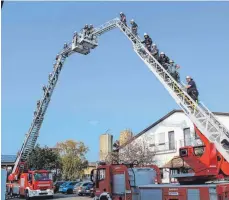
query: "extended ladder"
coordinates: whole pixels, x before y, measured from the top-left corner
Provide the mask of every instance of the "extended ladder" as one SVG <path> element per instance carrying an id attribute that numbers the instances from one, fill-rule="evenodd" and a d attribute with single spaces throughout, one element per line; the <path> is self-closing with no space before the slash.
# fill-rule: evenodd
<path id="1" fill-rule="evenodd" d="M 34 117 L 33 121 L 29 130 L 25 137 L 22 147 L 17 157 L 12 173 L 15 173 L 20 167 L 20 163 L 26 160 L 29 154 L 30 154 L 34 147 L 36 142 L 39 135 L 39 131 L 41 127 L 47 108 L 51 99 L 52 94 L 56 85 L 58 78 L 67 55 L 71 53 L 71 49 L 70 48 L 66 48 L 65 50 L 60 53 L 56 62 L 54 66 L 54 70 L 53 71 L 49 78 L 49 83 L 47 87 L 43 87 L 44 94 L 42 98 L 39 102 L 40 102 L 35 114 Z"/>
<path id="2" fill-rule="evenodd" d="M 214 143 L 217 149 L 229 163 L 229 132 L 227 128 L 219 121 L 207 107 L 202 104 L 202 103 L 198 105 L 187 93 L 183 88 L 182 85 L 178 84 L 174 79 L 162 66 L 151 54 L 144 46 L 139 39 L 139 37 L 134 36 L 131 32 L 130 28 L 125 26 L 121 21 L 117 22 L 117 26 L 128 38 L 133 44 L 134 50 L 137 54 L 160 81 L 181 108 L 202 133 L 210 142 Z"/>
<path id="3" fill-rule="evenodd" d="M 133 35 L 129 27 L 126 27 L 117 17 L 94 29 L 94 31 L 91 35 L 92 40 L 85 38 L 81 32 L 78 39 L 74 39 L 71 43 L 67 44 L 63 50 L 59 54 L 58 59 L 54 67 L 54 70 L 49 80 L 49 84 L 45 90 L 35 117 L 27 134 L 14 166 L 12 174 L 18 169 L 20 162 L 25 160 L 34 147 L 37 140 L 42 123 L 53 92 L 66 57 L 67 57 L 76 52 L 86 55 L 90 53 L 90 49 L 93 49 L 98 46 L 97 41 L 97 37 L 115 28 L 119 28 L 127 37 L 132 42 L 134 50 L 136 53 L 164 86 L 177 103 L 185 113 L 210 142 L 214 143 L 217 149 L 229 163 L 229 146 L 225 141 L 229 142 L 229 132 L 225 126 L 202 104 L 198 105 L 193 100 L 186 92 L 181 85 L 177 83 L 174 79 L 150 53 L 141 42 L 140 37 Z"/>
<path id="4" fill-rule="evenodd" d="M 204 135 L 210 142 L 214 143 L 218 151 L 223 155 L 225 159 L 229 162 L 229 132 L 227 128 L 218 120 L 208 108 L 201 103 L 198 105 L 187 93 L 182 86 L 182 85 L 177 83 L 174 79 L 151 54 L 145 47 L 142 43 L 139 36 L 133 35 L 130 28 L 125 26 L 118 18 L 116 18 L 98 27 L 94 33 L 94 34 L 99 36 L 111 29 L 118 27 L 127 37 L 131 41 L 133 45 L 134 50 L 147 66 L 154 74 L 167 90 L 184 112 Z"/>

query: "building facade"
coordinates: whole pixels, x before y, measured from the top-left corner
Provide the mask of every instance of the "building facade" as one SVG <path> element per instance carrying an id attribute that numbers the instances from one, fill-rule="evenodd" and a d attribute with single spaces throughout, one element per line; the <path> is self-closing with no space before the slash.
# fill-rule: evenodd
<path id="1" fill-rule="evenodd" d="M 12 170 L 14 166 L 14 164 L 16 160 L 17 156 L 15 155 L 1 155 L 1 168 L 3 169 Z"/>
<path id="2" fill-rule="evenodd" d="M 100 135 L 99 142 L 100 145 L 99 149 L 100 147 L 99 152 L 99 160 L 101 161 L 106 159 L 107 155 L 111 152 L 112 152 L 113 138 L 113 136 L 109 134 L 105 133 L 105 134 Z"/>
<path id="3" fill-rule="evenodd" d="M 154 164 L 161 168 L 162 180 L 164 183 L 168 183 L 170 179 L 169 174 L 169 169 L 165 169 L 163 166 L 167 163 L 174 157 L 179 155 L 179 148 L 181 147 L 190 145 L 193 146 L 201 145 L 202 143 L 197 134 L 195 133 L 194 126 L 190 119 L 180 110 L 174 110 L 169 113 L 144 130 L 138 134 L 133 137 L 129 142 L 122 146 L 120 150 L 128 145 L 128 143 L 141 141 L 142 140 L 147 141 L 147 146 L 154 154 Z M 229 113 L 224 113 L 214 112 L 215 116 L 229 129 Z"/>
<path id="4" fill-rule="evenodd" d="M 84 171 L 84 178 L 86 179 L 90 179 L 91 171 L 94 169 L 96 169 L 96 162 L 90 162 L 89 161 L 88 166 Z"/>

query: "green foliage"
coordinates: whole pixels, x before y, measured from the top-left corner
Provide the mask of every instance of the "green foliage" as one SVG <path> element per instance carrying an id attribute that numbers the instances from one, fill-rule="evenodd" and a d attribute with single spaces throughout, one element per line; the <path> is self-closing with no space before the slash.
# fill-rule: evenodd
<path id="1" fill-rule="evenodd" d="M 43 148 L 40 147 L 38 143 L 30 154 L 27 160 L 27 162 L 29 169 L 38 169 L 36 170 L 43 169 L 51 170 L 53 169 L 60 168 L 61 166 L 61 162 L 60 158 L 59 153 L 54 151 L 46 146 Z"/>
<path id="2" fill-rule="evenodd" d="M 56 146 L 59 151 L 62 163 L 62 178 L 65 180 L 74 180 L 82 177 L 84 169 L 87 168 L 88 164 L 88 162 L 85 157 L 86 152 L 87 154 L 88 149 L 89 148 L 85 146 L 83 142 L 79 142 L 71 140 L 67 140 L 67 141 L 59 143 L 58 142 Z"/>

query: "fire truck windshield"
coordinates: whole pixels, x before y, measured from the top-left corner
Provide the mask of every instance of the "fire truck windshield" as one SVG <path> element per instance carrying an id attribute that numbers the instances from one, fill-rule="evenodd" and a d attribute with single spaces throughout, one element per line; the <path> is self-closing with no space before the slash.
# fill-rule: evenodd
<path id="1" fill-rule="evenodd" d="M 48 173 L 35 173 L 34 176 L 34 180 L 37 181 L 45 181 L 52 180 L 52 174 L 47 172 Z"/>

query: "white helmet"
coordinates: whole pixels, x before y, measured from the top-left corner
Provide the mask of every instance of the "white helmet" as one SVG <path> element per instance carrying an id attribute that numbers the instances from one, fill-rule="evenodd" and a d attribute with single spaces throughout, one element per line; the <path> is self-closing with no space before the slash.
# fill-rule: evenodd
<path id="1" fill-rule="evenodd" d="M 124 14 L 122 13 L 124 12 L 120 12 L 120 15 Z"/>
<path id="2" fill-rule="evenodd" d="M 148 36 L 148 34 L 146 33 L 144 33 L 144 36 Z"/>
<path id="3" fill-rule="evenodd" d="M 186 79 L 191 79 L 191 77 L 190 76 L 186 76 Z"/>
<path id="4" fill-rule="evenodd" d="M 152 46 L 156 47 L 156 44 L 153 43 Z"/>
<path id="5" fill-rule="evenodd" d="M 161 52 L 160 55 L 165 55 L 165 53 L 163 52 Z"/>
<path id="6" fill-rule="evenodd" d="M 133 23 L 134 21 L 134 19 L 131 19 L 133 20 L 129 21 Z"/>
<path id="7" fill-rule="evenodd" d="M 174 61 L 172 60 L 170 60 L 169 63 L 174 63 Z"/>

